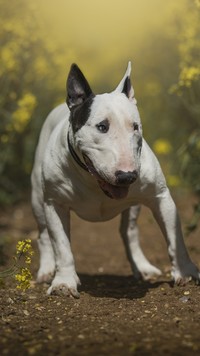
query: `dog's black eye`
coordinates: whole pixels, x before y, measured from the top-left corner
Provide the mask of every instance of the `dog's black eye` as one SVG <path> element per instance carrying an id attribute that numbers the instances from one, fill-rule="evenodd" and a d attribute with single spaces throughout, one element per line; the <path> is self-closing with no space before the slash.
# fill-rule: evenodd
<path id="1" fill-rule="evenodd" d="M 139 129 L 139 125 L 136 123 L 134 123 L 133 126 L 134 131 L 138 131 Z"/>
<path id="2" fill-rule="evenodd" d="M 102 121 L 98 124 L 96 126 L 99 132 L 100 131 L 102 133 L 107 133 L 109 129 L 109 121 L 106 119 Z"/>

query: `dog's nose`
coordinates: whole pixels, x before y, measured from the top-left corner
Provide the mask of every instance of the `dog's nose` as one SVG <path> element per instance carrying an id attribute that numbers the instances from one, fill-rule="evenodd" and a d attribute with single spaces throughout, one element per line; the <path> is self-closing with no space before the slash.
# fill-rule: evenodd
<path id="1" fill-rule="evenodd" d="M 131 172 L 130 171 L 126 172 L 120 170 L 115 172 L 116 180 L 116 184 L 119 185 L 129 185 L 135 181 L 137 179 L 138 175 L 137 171 L 135 170 Z"/>

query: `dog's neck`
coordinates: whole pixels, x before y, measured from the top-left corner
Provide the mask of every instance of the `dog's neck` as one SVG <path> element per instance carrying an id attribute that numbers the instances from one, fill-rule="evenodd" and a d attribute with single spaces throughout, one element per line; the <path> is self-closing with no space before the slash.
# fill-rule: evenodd
<path id="1" fill-rule="evenodd" d="M 73 147 L 70 142 L 69 136 L 69 132 L 68 131 L 67 139 L 69 151 L 71 155 L 78 165 L 83 169 L 88 172 L 89 172 L 88 168 L 80 159 L 76 153 Z"/>

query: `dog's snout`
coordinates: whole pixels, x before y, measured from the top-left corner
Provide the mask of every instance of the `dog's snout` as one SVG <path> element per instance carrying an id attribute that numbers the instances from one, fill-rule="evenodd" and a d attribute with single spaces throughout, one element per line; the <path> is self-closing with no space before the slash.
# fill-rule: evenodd
<path id="1" fill-rule="evenodd" d="M 130 171 L 126 172 L 120 170 L 115 173 L 116 179 L 116 184 L 119 185 L 129 185 L 135 181 L 137 179 L 138 175 L 137 171 L 135 170 L 131 172 Z"/>

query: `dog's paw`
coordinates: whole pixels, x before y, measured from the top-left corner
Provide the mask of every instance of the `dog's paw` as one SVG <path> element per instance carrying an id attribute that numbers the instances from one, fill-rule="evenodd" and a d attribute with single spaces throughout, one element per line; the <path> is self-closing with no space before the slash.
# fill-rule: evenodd
<path id="1" fill-rule="evenodd" d="M 142 267 L 141 265 L 140 268 L 134 275 L 137 279 L 141 279 L 141 278 L 146 281 L 154 279 L 162 274 L 161 270 L 159 270 L 159 269 L 148 262 L 149 263 L 145 263 Z"/>
<path id="2" fill-rule="evenodd" d="M 66 284 L 62 283 L 64 284 L 60 284 L 52 286 L 48 289 L 47 294 L 50 295 L 71 296 L 77 299 L 81 296 L 76 288 L 71 288 Z"/>
<path id="3" fill-rule="evenodd" d="M 50 284 L 53 278 L 54 274 L 54 272 L 46 273 L 39 273 L 39 271 L 37 277 L 36 281 L 38 284 L 45 283 Z"/>
<path id="4" fill-rule="evenodd" d="M 47 268 L 47 265 L 45 268 L 41 268 L 38 270 L 36 282 L 39 283 L 51 283 L 51 282 L 53 279 L 55 272 L 55 270 L 54 266 L 49 268 Z"/>
<path id="5" fill-rule="evenodd" d="M 56 275 L 52 283 L 47 292 L 48 295 L 60 295 L 71 296 L 75 298 L 79 298 L 80 296 L 79 292 L 78 292 L 77 288 L 80 283 L 80 281 L 76 273 L 74 273 L 73 276 L 66 277 Z"/>
<path id="6" fill-rule="evenodd" d="M 172 273 L 171 274 L 175 284 L 178 285 L 184 285 L 191 281 L 192 280 L 196 281 L 197 285 L 198 284 L 200 283 L 200 272 L 196 266 L 191 262 L 190 262 L 186 264 L 180 269 L 172 269 Z"/>

